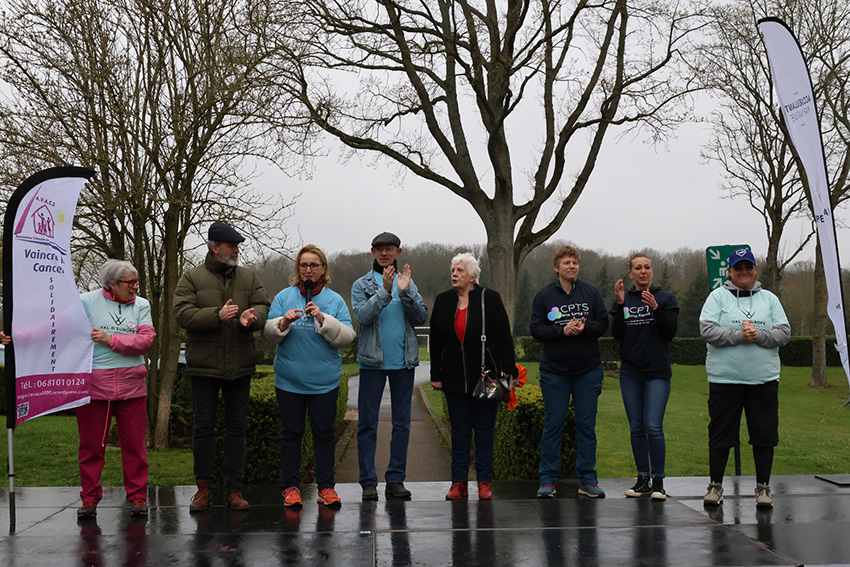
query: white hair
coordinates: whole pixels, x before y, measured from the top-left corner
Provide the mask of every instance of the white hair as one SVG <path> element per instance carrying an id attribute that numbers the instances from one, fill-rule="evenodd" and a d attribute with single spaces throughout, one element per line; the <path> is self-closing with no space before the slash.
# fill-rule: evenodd
<path id="1" fill-rule="evenodd" d="M 481 271 L 478 259 L 476 259 L 470 252 L 464 252 L 453 257 L 451 261 L 451 267 L 459 263 L 465 263 L 467 271 L 470 275 L 474 283 L 479 283 L 480 273 Z"/>
<path id="2" fill-rule="evenodd" d="M 98 272 L 98 280 L 101 286 L 105 289 L 110 289 L 110 284 L 118 281 L 131 274 L 138 274 L 137 270 L 130 262 L 113 259 L 108 259 L 101 267 Z"/>

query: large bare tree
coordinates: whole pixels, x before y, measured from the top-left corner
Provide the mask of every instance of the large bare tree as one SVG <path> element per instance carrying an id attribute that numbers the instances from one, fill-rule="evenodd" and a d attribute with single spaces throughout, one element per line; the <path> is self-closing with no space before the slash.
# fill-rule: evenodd
<path id="1" fill-rule="evenodd" d="M 787 245 L 784 229 L 790 219 L 808 213 L 804 188 L 798 173 L 790 141 L 786 135 L 760 35 L 754 24 L 758 16 L 756 7 L 746 2 L 711 7 L 712 25 L 707 31 L 708 40 L 700 49 L 703 72 L 700 76 L 707 88 L 718 94 L 718 106 L 708 116 L 714 131 L 702 154 L 705 158 L 719 162 L 724 172 L 723 188 L 732 198 L 741 197 L 763 218 L 768 246 L 758 274 L 765 287 L 781 294 L 782 269 L 796 258 L 813 236 L 811 230 L 785 252 L 782 245 Z"/>
<path id="2" fill-rule="evenodd" d="M 785 224 L 795 215 L 812 215 L 805 175 L 789 139 L 775 95 L 766 53 L 755 22 L 766 15 L 783 18 L 795 33 L 809 62 L 815 97 L 819 108 L 833 208 L 848 198 L 848 175 L 850 171 L 850 127 L 846 89 L 850 74 L 850 6 L 839 0 L 818 0 L 806 3 L 771 0 L 738 0 L 708 8 L 712 16 L 709 40 L 701 49 L 704 71 L 701 75 L 720 97 L 720 109 L 713 114 L 714 135 L 704 155 L 721 163 L 726 171 L 725 189 L 734 197 L 744 197 L 763 217 L 768 239 L 768 250 L 760 275 L 765 285 L 779 292 L 782 269 L 795 258 L 814 235 L 814 228 L 790 246 L 790 252 L 782 256 Z M 826 387 L 825 337 L 827 326 L 825 280 L 818 246 L 816 253 L 813 293 L 814 320 L 812 386 Z"/>
<path id="3" fill-rule="evenodd" d="M 645 127 L 653 137 L 665 135 L 681 116 L 677 104 L 692 88 L 682 52 L 695 21 L 674 3 L 663 0 L 542 1 L 444 0 L 303 0 L 307 25 L 295 59 L 302 63 L 291 83 L 308 119 L 352 149 L 382 154 L 405 170 L 441 186 L 470 203 L 486 229 L 490 284 L 502 293 L 509 314 L 513 317 L 516 274 L 526 256 L 560 228 L 590 180 L 605 139 L 617 128 Z M 434 219 L 434 231 L 452 230 Z M 599 211 L 600 224 L 604 223 L 604 211 Z"/>
<path id="4" fill-rule="evenodd" d="M 0 24 L 0 76 L 9 95 L 0 102 L 0 177 L 7 190 L 35 170 L 48 165 L 77 164 L 92 167 L 97 173 L 82 194 L 75 223 L 74 251 L 78 269 L 84 274 L 106 257 L 129 258 L 139 270 L 141 294 L 149 299 L 158 336 L 150 353 L 148 406 L 153 445 L 160 449 L 168 444 L 170 406 L 181 336 L 172 315 L 172 295 L 190 250 L 202 244 L 204 228 L 212 220 L 228 220 L 272 246 L 283 246 L 280 226 L 288 205 L 281 199 L 263 197 L 249 186 L 257 159 L 281 163 L 280 127 L 288 119 L 279 87 L 283 60 L 275 52 L 284 46 L 268 41 L 268 31 L 287 19 L 287 3 L 268 0 L 77 0 L 73 2 L 9 0 Z"/>

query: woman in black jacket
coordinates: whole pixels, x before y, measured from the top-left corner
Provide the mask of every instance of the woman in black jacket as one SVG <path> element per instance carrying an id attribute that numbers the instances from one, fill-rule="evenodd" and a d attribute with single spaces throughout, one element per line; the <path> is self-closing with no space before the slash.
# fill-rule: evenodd
<path id="1" fill-rule="evenodd" d="M 508 317 L 498 292 L 479 287 L 480 268 L 477 260 L 470 252 L 454 256 L 451 262 L 452 290 L 441 293 L 436 298 L 430 322 L 431 360 L 431 381 L 434 388 L 445 392 L 451 425 L 452 447 L 452 485 L 445 499 L 454 500 L 468 497 L 468 473 L 473 430 L 475 434 L 475 463 L 478 485 L 479 499 L 492 499 L 492 493 L 494 433 L 498 404 L 491 401 L 473 398 L 472 393 L 482 371 L 482 293 L 486 328 L 485 365 L 488 369 L 508 373 L 515 379 L 518 373 L 515 362 L 512 336 Z"/>
<path id="2" fill-rule="evenodd" d="M 621 278 L 615 284 L 615 302 L 610 312 L 613 317 L 612 334 L 620 343 L 620 387 L 629 424 L 632 450 L 638 474 L 635 485 L 624 493 L 628 497 L 650 496 L 654 500 L 663 500 L 667 497 L 663 485 L 666 451 L 663 429 L 663 418 L 670 393 L 672 373 L 669 346 L 677 331 L 678 306 L 674 295 L 652 284 L 653 272 L 650 258 L 643 253 L 632 256 L 628 276 L 635 284 L 627 291 Z"/>

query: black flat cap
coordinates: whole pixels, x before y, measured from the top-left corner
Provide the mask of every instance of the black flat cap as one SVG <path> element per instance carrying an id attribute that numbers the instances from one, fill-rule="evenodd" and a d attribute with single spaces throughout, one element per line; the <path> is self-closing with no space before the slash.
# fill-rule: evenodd
<path id="1" fill-rule="evenodd" d="M 399 237 L 394 234 L 390 232 L 382 232 L 373 238 L 371 245 L 373 247 L 380 245 L 392 245 L 400 248 L 401 242 Z"/>
<path id="2" fill-rule="evenodd" d="M 210 226 L 208 232 L 208 240 L 215 242 L 224 242 L 237 244 L 245 241 L 245 238 L 231 226 L 223 222 L 213 222 Z"/>

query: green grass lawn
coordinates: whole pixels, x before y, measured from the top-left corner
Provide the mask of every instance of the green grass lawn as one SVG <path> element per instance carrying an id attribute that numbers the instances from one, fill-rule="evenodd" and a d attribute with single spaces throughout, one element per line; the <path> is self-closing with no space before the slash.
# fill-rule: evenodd
<path id="1" fill-rule="evenodd" d="M 828 375 L 831 387 L 825 390 L 809 388 L 810 368 L 785 367 L 782 371 L 780 394 L 780 444 L 777 448 L 773 474 L 850 473 L 850 410 L 842 407 L 847 398 L 848 386 L 840 368 L 830 368 Z M 668 476 L 707 476 L 707 384 L 703 366 L 674 366 L 672 391 L 665 422 Z M 24 423 L 14 431 L 16 486 L 77 486 L 79 482 L 77 467 L 77 438 L 75 418 L 67 416 L 47 416 Z M 598 444 L 598 472 L 601 477 L 630 477 L 635 475 L 629 441 L 628 428 L 615 374 L 608 374 L 600 397 L 597 428 Z M 165 486 L 194 483 L 191 449 L 171 449 L 163 451 L 149 451 L 150 484 Z M 119 448 L 108 447 L 102 484 L 119 487 L 122 483 Z M 754 474 L 751 454 L 743 430 L 742 471 L 746 476 Z M 441 394 L 425 386 L 430 401 L 437 413 L 442 411 Z M 529 381 L 537 382 L 538 364 L 527 363 Z M 0 444 L 0 459 L 6 460 L 7 442 Z M 8 478 L 3 474 L 0 486 L 8 486 Z M 356 370 L 356 365 L 345 365 L 346 370 Z M 729 474 L 734 474 L 730 457 Z"/>
<path id="2" fill-rule="evenodd" d="M 848 385 L 842 369 L 828 368 L 829 388 L 823 391 L 809 387 L 811 369 L 804 367 L 783 367 L 781 376 L 779 432 L 781 444 L 776 448 L 773 475 L 833 473 L 850 473 L 850 410 L 842 406 L 847 399 Z M 707 428 L 708 424 L 707 402 L 708 388 L 704 366 L 678 366 L 674 367 L 671 395 L 666 414 L 664 427 L 667 446 L 666 475 L 671 476 L 708 476 Z M 636 475 L 629 439 L 629 432 L 616 373 L 606 373 L 597 416 L 598 470 L 600 477 L 630 477 Z M 752 454 L 748 444 L 745 423 L 742 423 L 742 475 L 753 475 Z M 442 414 L 441 394 L 426 386 L 425 390 L 436 413 Z M 522 363 L 528 368 L 529 383 L 538 383 L 539 364 L 535 363 Z M 735 474 L 731 453 L 727 474 Z"/>

